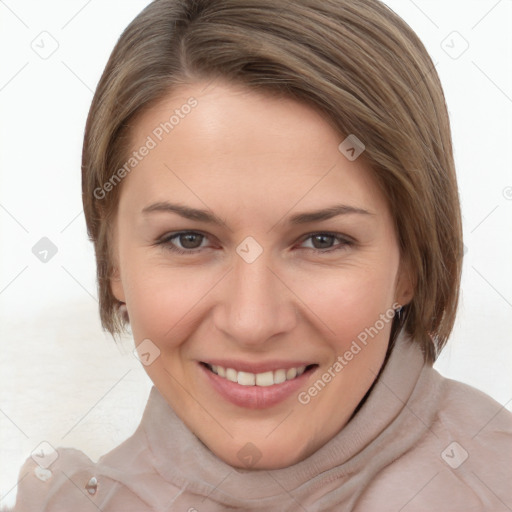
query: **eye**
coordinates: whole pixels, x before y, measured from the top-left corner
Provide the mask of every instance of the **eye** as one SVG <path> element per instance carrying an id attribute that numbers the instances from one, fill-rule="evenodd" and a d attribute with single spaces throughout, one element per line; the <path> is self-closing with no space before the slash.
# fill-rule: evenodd
<path id="1" fill-rule="evenodd" d="M 161 245 L 170 250 L 180 254 L 193 254 L 206 247 L 202 243 L 207 239 L 205 235 L 198 232 L 188 231 L 186 232 L 181 232 L 167 235 L 157 242 L 157 245 Z"/>
<path id="2" fill-rule="evenodd" d="M 302 245 L 304 249 L 304 244 L 308 243 L 310 247 L 305 247 L 319 253 L 331 252 L 348 247 L 353 245 L 353 241 L 338 234 L 328 233 L 313 233 L 304 238 L 301 245 Z"/>
<path id="3" fill-rule="evenodd" d="M 178 254 L 191 255 L 198 253 L 209 246 L 207 244 L 208 239 L 206 235 L 199 232 L 188 231 L 184 232 L 173 233 L 166 235 L 154 244 L 161 246 L 167 249 Z M 344 236 L 334 233 L 323 232 L 319 233 L 313 233 L 303 237 L 299 247 L 303 249 L 308 249 L 318 253 L 330 253 L 338 250 L 342 250 L 353 245 L 354 241 Z"/>

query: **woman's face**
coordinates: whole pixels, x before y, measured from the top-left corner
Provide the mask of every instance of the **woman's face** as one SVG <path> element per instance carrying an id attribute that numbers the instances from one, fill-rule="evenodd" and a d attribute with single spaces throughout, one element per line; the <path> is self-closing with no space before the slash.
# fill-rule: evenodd
<path id="1" fill-rule="evenodd" d="M 114 250 L 118 270 L 111 283 L 114 296 L 127 304 L 133 335 L 149 377 L 188 428 L 220 458 L 234 467 L 283 468 L 306 458 L 332 438 L 345 425 L 373 382 L 383 362 L 389 340 L 393 307 L 411 300 L 411 285 L 399 268 L 399 250 L 389 209 L 363 158 L 338 148 L 343 139 L 316 110 L 290 99 L 279 99 L 232 85 L 199 83 L 182 87 L 136 120 L 132 133 L 132 169 L 124 179 L 115 225 Z"/>

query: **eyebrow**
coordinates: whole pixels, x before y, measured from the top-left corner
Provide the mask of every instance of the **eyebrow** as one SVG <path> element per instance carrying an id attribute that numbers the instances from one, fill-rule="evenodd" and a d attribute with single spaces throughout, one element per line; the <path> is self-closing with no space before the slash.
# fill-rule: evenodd
<path id="1" fill-rule="evenodd" d="M 152 204 L 146 207 L 142 211 L 143 214 L 148 214 L 154 212 L 161 212 L 174 213 L 188 219 L 218 225 L 225 225 L 225 222 L 209 210 L 197 209 L 174 203 L 164 201 Z M 327 220 L 340 215 L 356 214 L 369 215 L 375 215 L 364 209 L 348 205 L 338 204 L 323 209 L 295 214 L 288 219 L 288 224 L 297 225 Z"/>

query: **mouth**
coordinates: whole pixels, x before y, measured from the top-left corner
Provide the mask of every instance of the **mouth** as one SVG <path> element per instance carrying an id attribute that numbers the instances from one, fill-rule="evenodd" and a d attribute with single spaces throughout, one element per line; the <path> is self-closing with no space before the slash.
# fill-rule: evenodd
<path id="1" fill-rule="evenodd" d="M 206 380 L 205 384 L 216 392 L 218 396 L 234 405 L 248 409 L 266 409 L 281 403 L 299 393 L 300 389 L 305 386 L 310 377 L 318 368 L 319 364 L 301 364 L 292 366 L 287 364 L 285 369 L 278 364 L 274 365 L 266 365 L 266 368 L 252 368 L 258 372 L 248 372 L 249 365 L 233 364 L 229 366 L 210 363 L 200 362 L 198 366 Z M 243 371 L 239 366 L 244 366 Z M 238 369 L 231 367 L 235 365 Z"/>
<path id="2" fill-rule="evenodd" d="M 257 373 L 242 371 L 238 371 L 233 368 L 210 364 L 202 362 L 201 364 L 214 374 L 233 383 L 237 383 L 243 386 L 254 386 L 267 387 L 279 384 L 296 379 L 305 373 L 309 372 L 319 365 L 315 364 L 303 365 L 297 367 L 283 368 Z"/>

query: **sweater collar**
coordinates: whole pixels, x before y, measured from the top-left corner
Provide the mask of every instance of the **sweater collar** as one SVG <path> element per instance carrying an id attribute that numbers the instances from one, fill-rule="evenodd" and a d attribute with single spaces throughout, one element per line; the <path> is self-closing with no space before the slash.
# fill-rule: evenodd
<path id="1" fill-rule="evenodd" d="M 417 343 L 413 343 L 407 335 L 400 333 L 387 361 L 363 405 L 339 433 L 309 457 L 287 468 L 271 470 L 236 469 L 225 463 L 214 454 L 192 433 L 170 407 L 157 388 L 153 386 L 140 426 L 146 436 L 152 464 L 166 481 L 200 495 L 207 496 L 225 504 L 240 505 L 258 501 L 276 505 L 278 500 L 289 500 L 293 497 L 311 496 L 331 482 L 346 483 L 344 487 L 347 491 L 355 485 L 352 477 L 359 478 L 378 466 L 378 461 L 385 465 L 405 451 L 429 428 L 428 422 L 420 421 L 411 424 L 411 411 L 407 404 L 413 392 L 423 369 L 428 370 L 430 365 L 424 363 L 422 351 Z M 392 447 L 382 451 L 383 444 Z M 399 432 L 400 442 L 395 441 Z"/>

